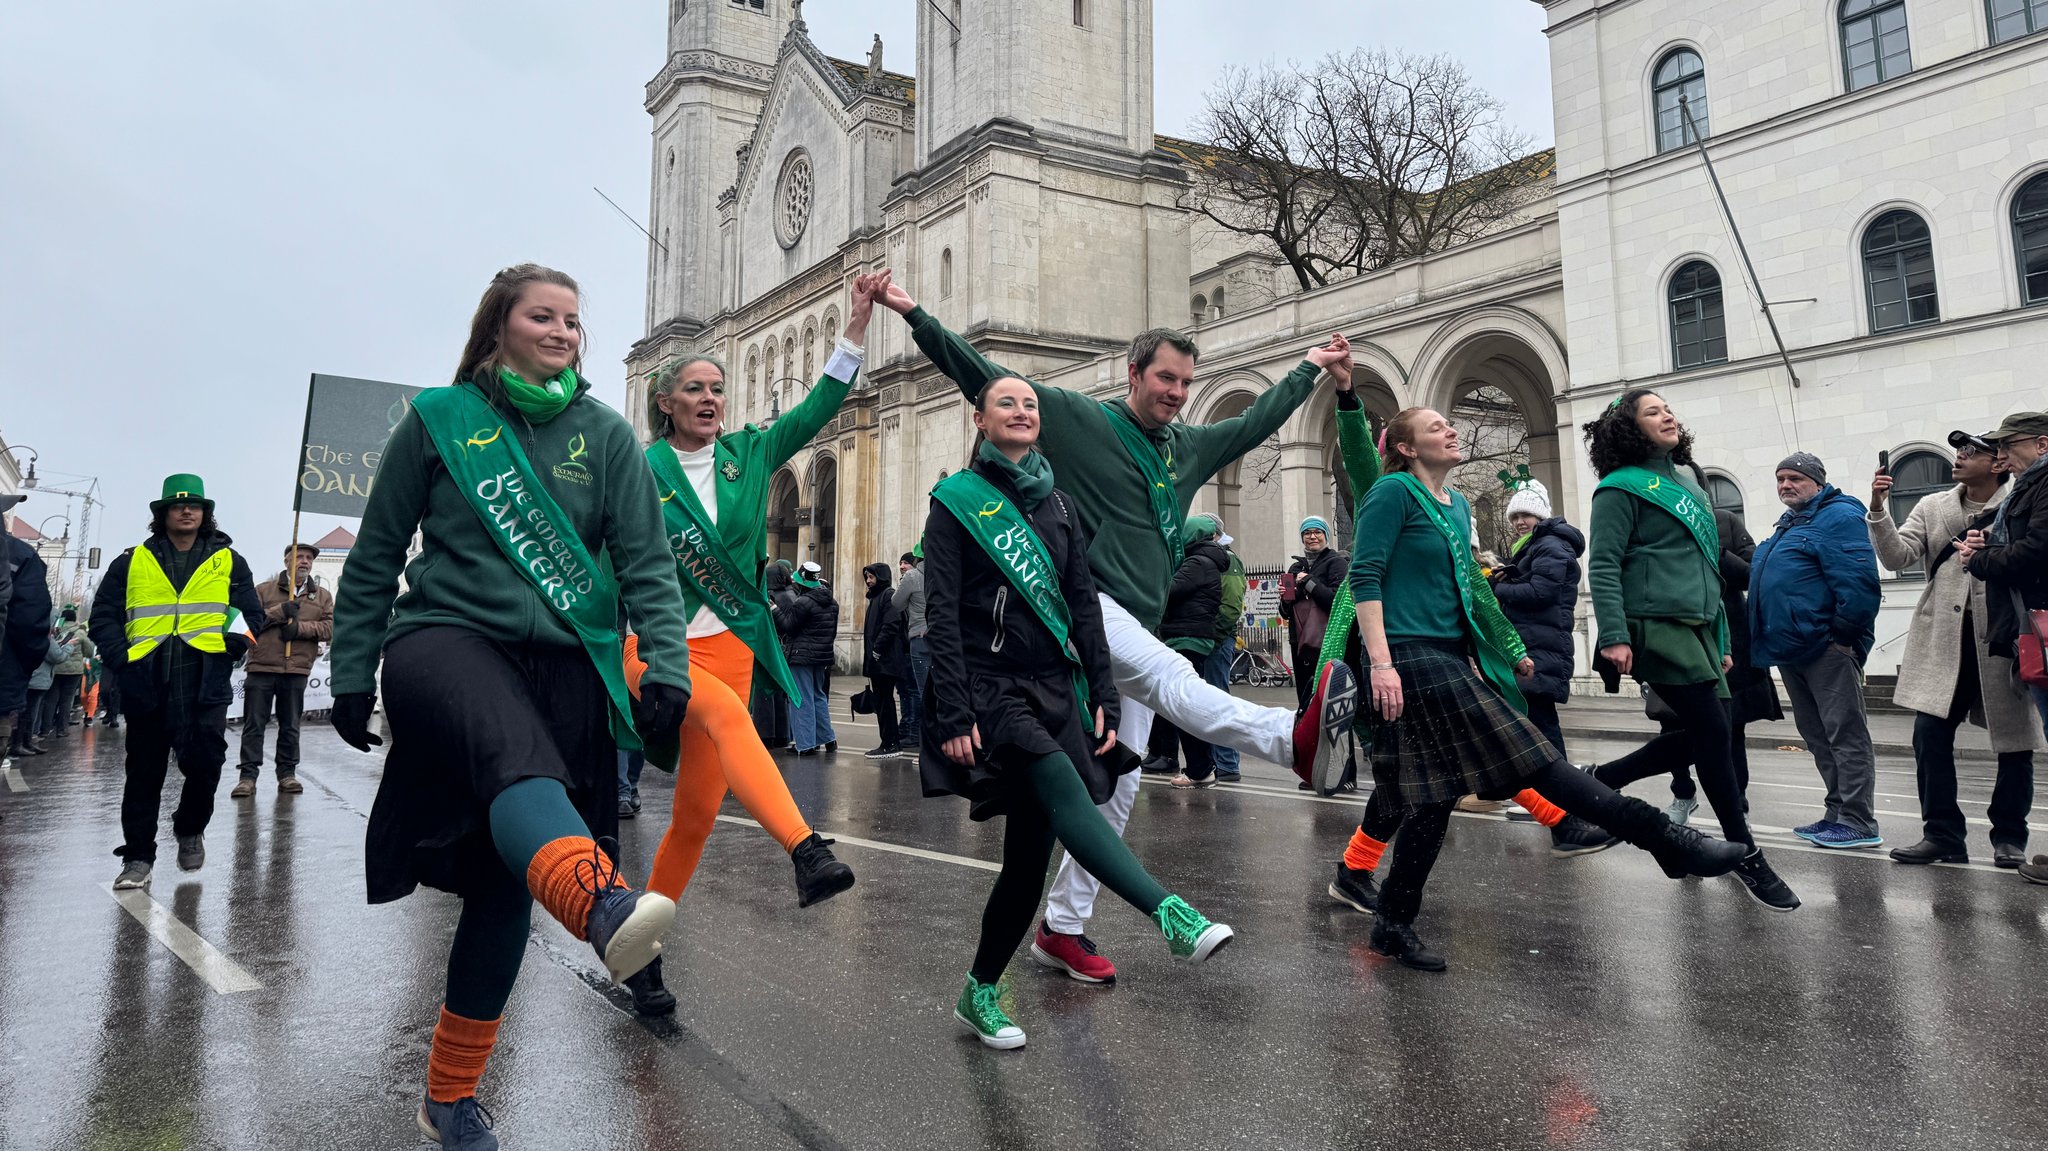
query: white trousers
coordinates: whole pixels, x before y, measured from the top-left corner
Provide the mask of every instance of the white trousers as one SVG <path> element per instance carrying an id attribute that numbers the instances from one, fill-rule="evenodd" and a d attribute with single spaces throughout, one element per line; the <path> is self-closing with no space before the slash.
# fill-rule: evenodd
<path id="1" fill-rule="evenodd" d="M 1167 647 L 1105 593 L 1099 596 L 1115 682 L 1121 698 L 1118 742 L 1144 756 L 1155 713 L 1167 716 L 1176 726 L 1206 742 L 1235 748 L 1243 754 L 1285 766 L 1292 764 L 1295 715 L 1290 709 L 1256 706 L 1206 682 L 1184 655 Z M 1101 883 L 1064 853 L 1047 902 L 1046 924 L 1052 931 L 1068 934 L 1081 934 L 1091 914 Z M 1133 771 L 1121 777 L 1111 798 L 1097 808 L 1120 837 L 1123 833 L 1140 787 L 1140 772 Z"/>

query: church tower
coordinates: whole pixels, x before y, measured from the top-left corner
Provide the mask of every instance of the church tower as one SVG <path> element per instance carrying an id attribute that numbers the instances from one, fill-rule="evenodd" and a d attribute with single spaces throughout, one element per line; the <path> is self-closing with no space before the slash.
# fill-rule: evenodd
<path id="1" fill-rule="evenodd" d="M 793 17 L 792 0 L 669 0 L 668 60 L 647 87 L 645 106 L 654 123 L 649 229 L 658 242 L 650 244 L 646 336 L 631 358 L 634 363 L 663 360 L 701 333 L 722 304 L 717 198 L 735 179 L 738 151 L 754 132 L 782 42 Z"/>

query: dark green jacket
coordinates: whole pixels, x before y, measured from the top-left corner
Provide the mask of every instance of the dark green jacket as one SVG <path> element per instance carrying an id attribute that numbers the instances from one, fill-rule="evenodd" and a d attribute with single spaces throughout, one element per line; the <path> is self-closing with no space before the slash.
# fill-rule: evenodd
<path id="1" fill-rule="evenodd" d="M 1632 617 L 1715 622 L 1723 615 L 1722 584 L 1717 567 L 1707 562 L 1689 528 L 1676 517 L 1622 490 L 1596 489 L 1592 502 L 1587 572 L 1599 633 L 1596 647 L 1631 643 L 1626 620 Z M 1703 507 L 1712 504 L 1687 469 L 1676 469 L 1666 457 L 1654 457 L 1640 466 L 1685 488 Z"/>
<path id="2" fill-rule="evenodd" d="M 389 640 L 429 626 L 462 626 L 509 645 L 580 649 L 582 644 L 529 580 L 513 569 L 449 474 L 418 415 L 409 410 L 387 443 L 356 542 L 351 549 L 336 594 L 331 660 L 336 694 L 372 692 L 380 653 Z M 619 413 L 590 396 L 587 382 L 580 382 L 575 398 L 556 418 L 536 428 L 508 404 L 496 404 L 548 494 L 558 503 L 594 559 L 611 570 L 618 584 L 651 681 L 689 688 L 686 624 L 674 557 L 667 544 L 654 481 L 631 427 Z M 417 528 L 423 550 L 407 564 L 404 556 Z M 398 594 L 401 566 L 407 587 Z"/>
<path id="3" fill-rule="evenodd" d="M 1095 584 L 1149 630 L 1157 629 L 1176 567 L 1153 517 L 1148 485 L 1111 425 L 1103 403 L 1080 392 L 1032 382 L 1040 402 L 1041 432 L 1038 449 L 1051 463 L 1061 490 L 1072 497 L 1092 544 L 1088 555 Z M 1305 360 L 1282 381 L 1259 396 L 1243 415 L 1205 425 L 1172 424 L 1146 433 L 1167 463 L 1183 521 L 1202 486 L 1223 468 L 1275 432 L 1312 393 L 1320 370 Z M 965 339 L 949 331 L 920 307 L 906 315 L 919 348 L 972 400 L 988 379 L 1022 376 L 982 357 Z M 1110 402 L 1129 413 L 1121 399 Z"/>

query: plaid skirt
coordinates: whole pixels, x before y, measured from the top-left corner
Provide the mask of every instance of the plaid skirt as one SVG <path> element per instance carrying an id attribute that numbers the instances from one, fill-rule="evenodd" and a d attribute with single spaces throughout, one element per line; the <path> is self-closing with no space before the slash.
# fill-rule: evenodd
<path id="1" fill-rule="evenodd" d="M 1411 642 L 1391 645 L 1390 654 L 1402 684 L 1404 706 L 1399 718 L 1389 721 L 1375 714 L 1370 718 L 1371 762 L 1376 785 L 1402 804 L 1415 805 L 1450 802 L 1469 794 L 1491 799 L 1506 798 L 1523 789 L 1526 778 L 1561 758 L 1538 730 L 1473 670 L 1458 645 Z"/>

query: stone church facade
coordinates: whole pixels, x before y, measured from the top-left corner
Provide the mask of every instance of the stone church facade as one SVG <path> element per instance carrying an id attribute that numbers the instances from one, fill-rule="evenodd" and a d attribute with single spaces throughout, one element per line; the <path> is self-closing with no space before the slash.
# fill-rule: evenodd
<path id="1" fill-rule="evenodd" d="M 1351 335 L 1366 406 L 1379 418 L 1414 403 L 1449 411 L 1482 392 L 1527 430 L 1522 450 L 1561 514 L 1584 523 L 1593 485 L 1576 429 L 1627 386 L 1662 389 L 1694 430 L 1718 497 L 1764 536 L 1778 514 L 1768 472 L 1794 446 L 1819 453 L 1848 490 L 1864 491 L 1879 449 L 1931 476 L 1946 466 L 1945 430 L 2048 404 L 2037 369 L 2047 358 L 2048 135 L 2029 98 L 2048 78 L 2048 40 L 2005 0 L 1812 0 L 1773 6 L 1667 0 L 1546 0 L 1557 136 L 1554 175 L 1514 224 L 1482 239 L 1306 293 L 1268 251 L 1213 227 L 1186 206 L 1197 146 L 1153 133 L 1150 0 L 919 0 L 914 73 L 889 71 L 878 42 L 865 61 L 833 59 L 812 43 L 792 0 L 679 0 L 671 4 L 670 59 L 646 90 L 654 138 L 647 334 L 629 356 L 630 406 L 643 425 L 647 374 L 687 351 L 726 362 L 732 422 L 771 421 L 804 394 L 843 320 L 851 276 L 888 265 L 918 301 L 993 358 L 1046 383 L 1109 397 L 1123 392 L 1127 339 L 1150 325 L 1183 327 L 1203 350 L 1186 418 L 1202 422 L 1235 414 L 1335 329 Z M 860 566 L 905 551 L 920 531 L 930 484 L 964 463 L 972 435 L 965 403 L 919 356 L 895 316 L 879 313 L 868 331 L 868 370 L 835 421 L 774 480 L 770 552 L 825 564 L 855 629 Z M 1253 568 L 1285 566 L 1303 515 L 1326 515 L 1349 541 L 1330 395 L 1321 392 L 1266 445 L 1217 477 L 1195 506 L 1219 514 Z M 1759 315 L 1699 160 L 1671 125 L 1677 93 L 1690 95 L 1801 382 L 1795 389 Z M 1890 572 L 1874 672 L 1895 667 L 1919 577 Z"/>

